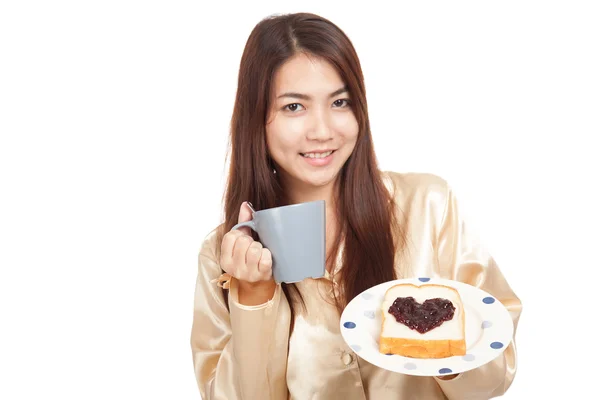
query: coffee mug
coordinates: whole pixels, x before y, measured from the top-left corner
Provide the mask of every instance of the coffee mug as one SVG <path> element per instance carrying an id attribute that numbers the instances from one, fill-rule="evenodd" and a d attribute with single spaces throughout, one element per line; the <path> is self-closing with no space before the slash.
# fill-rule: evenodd
<path id="1" fill-rule="evenodd" d="M 236 229 L 247 226 L 259 234 L 262 245 L 272 253 L 272 271 L 274 280 L 278 283 L 292 283 L 301 281 L 307 278 L 319 278 L 324 276 L 326 251 L 325 243 L 326 221 L 326 209 L 324 200 L 319 200 L 256 211 L 252 210 L 253 220 L 237 224 L 231 229 Z"/>

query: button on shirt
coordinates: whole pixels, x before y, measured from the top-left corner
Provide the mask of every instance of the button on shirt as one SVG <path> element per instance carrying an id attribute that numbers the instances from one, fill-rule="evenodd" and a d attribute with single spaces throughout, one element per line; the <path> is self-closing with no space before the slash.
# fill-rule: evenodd
<path id="1" fill-rule="evenodd" d="M 353 358 L 351 354 L 350 353 L 344 352 L 342 357 L 342 361 L 344 364 L 344 365 L 348 366 L 353 362 Z"/>

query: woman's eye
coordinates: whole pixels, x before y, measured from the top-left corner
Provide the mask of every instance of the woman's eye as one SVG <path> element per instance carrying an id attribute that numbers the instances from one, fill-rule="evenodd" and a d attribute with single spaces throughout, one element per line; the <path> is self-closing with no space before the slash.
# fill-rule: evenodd
<path id="1" fill-rule="evenodd" d="M 348 99 L 337 99 L 333 104 L 338 108 L 346 107 L 350 104 L 350 100 Z"/>
<path id="2" fill-rule="evenodd" d="M 305 108 L 300 104 L 298 103 L 293 103 L 285 106 L 283 108 L 284 111 L 288 111 L 294 113 L 300 111 Z M 333 102 L 335 108 L 344 108 L 348 107 L 350 103 L 350 99 L 339 99 Z"/>
<path id="3" fill-rule="evenodd" d="M 293 112 L 298 111 L 301 106 L 302 108 L 302 105 L 298 103 L 294 103 L 284 106 L 284 110 Z"/>

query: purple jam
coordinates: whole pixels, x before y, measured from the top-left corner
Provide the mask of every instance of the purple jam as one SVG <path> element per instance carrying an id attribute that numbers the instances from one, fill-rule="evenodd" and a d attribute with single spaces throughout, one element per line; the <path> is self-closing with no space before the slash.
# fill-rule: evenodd
<path id="1" fill-rule="evenodd" d="M 451 301 L 441 298 L 435 298 L 427 300 L 421 304 L 416 302 L 413 297 L 398 297 L 387 311 L 394 316 L 397 322 L 401 323 L 421 333 L 425 333 L 439 326 L 444 322 L 452 319 L 455 312 L 455 308 Z"/>

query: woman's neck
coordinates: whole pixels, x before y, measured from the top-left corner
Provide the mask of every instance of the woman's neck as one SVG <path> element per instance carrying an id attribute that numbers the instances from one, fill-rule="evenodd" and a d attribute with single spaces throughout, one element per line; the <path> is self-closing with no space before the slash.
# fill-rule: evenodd
<path id="1" fill-rule="evenodd" d="M 317 187 L 299 182 L 298 181 L 292 182 L 289 181 L 284 183 L 285 190 L 287 199 L 289 204 L 296 204 L 321 200 L 325 200 L 328 216 L 335 208 L 337 198 L 336 194 L 337 180 L 326 185 Z"/>

